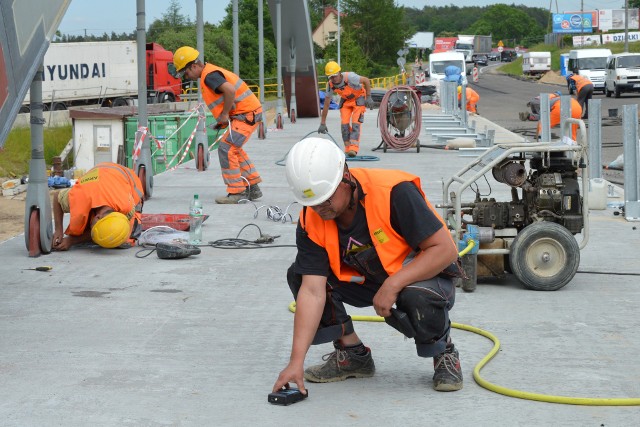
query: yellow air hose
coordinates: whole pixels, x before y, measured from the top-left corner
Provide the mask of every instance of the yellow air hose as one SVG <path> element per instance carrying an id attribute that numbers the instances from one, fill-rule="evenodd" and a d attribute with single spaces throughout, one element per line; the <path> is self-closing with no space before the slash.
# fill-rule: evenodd
<path id="1" fill-rule="evenodd" d="M 492 341 L 494 345 L 490 352 L 474 367 L 473 376 L 477 384 L 484 388 L 499 394 L 522 399 L 553 403 L 577 405 L 596 406 L 636 406 L 640 405 L 640 398 L 599 398 L 577 397 L 547 395 L 511 389 L 491 383 L 480 376 L 480 370 L 496 355 L 500 348 L 500 342 L 497 337 L 489 332 L 473 326 L 452 322 L 451 327 L 474 333 L 485 337 Z M 353 321 L 384 322 L 384 318 L 379 316 L 371 316 L 355 315 L 351 317 Z M 464 255 L 472 249 L 474 245 L 474 241 L 470 239 L 466 248 L 460 252 L 460 256 Z M 296 309 L 296 303 L 294 301 L 289 304 L 289 310 L 294 314 Z"/>

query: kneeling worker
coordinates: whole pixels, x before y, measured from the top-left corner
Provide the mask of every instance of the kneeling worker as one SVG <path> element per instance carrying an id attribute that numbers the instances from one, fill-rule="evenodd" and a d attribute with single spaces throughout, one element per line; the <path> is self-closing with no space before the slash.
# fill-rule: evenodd
<path id="1" fill-rule="evenodd" d="M 466 102 L 466 110 L 472 113 L 477 114 L 477 105 L 479 101 L 480 97 L 476 91 L 469 87 L 467 87 L 465 92 Z M 462 86 L 458 86 L 457 90 L 458 92 L 458 100 L 460 103 L 462 96 Z"/>
<path id="2" fill-rule="evenodd" d="M 81 243 L 91 241 L 105 248 L 128 247 L 134 244 L 141 231 L 140 223 L 144 192 L 141 182 L 133 170 L 114 163 L 101 163 L 84 174 L 73 187 L 55 192 L 52 204 L 54 220 L 53 250 L 66 251 L 72 246 Z M 71 213 L 68 228 L 63 232 L 63 213 Z"/>
<path id="3" fill-rule="evenodd" d="M 553 128 L 559 126 L 561 122 L 561 100 L 560 96 L 557 92 L 549 96 L 550 108 L 550 127 Z M 570 103 L 571 117 L 575 119 L 581 119 L 582 109 L 580 105 L 576 99 L 571 98 Z M 571 125 L 572 131 L 572 138 L 575 142 L 577 139 L 577 133 L 578 125 Z M 539 138 L 541 136 L 542 124 L 540 121 L 537 127 L 537 132 L 536 136 Z"/>
<path id="4" fill-rule="evenodd" d="M 384 317 L 392 316 L 393 305 L 406 314 L 413 330 L 410 334 L 414 337 L 418 356 L 434 360 L 433 388 L 439 391 L 454 391 L 462 388 L 463 380 L 458 353 L 450 337 L 449 311 L 455 302 L 455 288 L 451 278 L 459 275 L 457 248 L 445 223 L 425 197 L 418 177 L 402 171 L 362 168 L 348 169 L 344 152 L 330 141 L 320 138 L 306 138 L 294 145 L 286 159 L 286 177 L 296 201 L 303 205 L 296 232 L 297 256 L 287 273 L 287 281 L 296 301 L 292 348 L 289 363 L 281 372 L 273 388 L 275 392 L 292 381 L 304 392 L 304 379 L 313 382 L 330 382 L 374 376 L 375 367 L 371 351 L 359 338 L 344 303 L 357 307 L 373 306 L 377 314 Z M 333 342 L 334 351 L 325 357 L 326 363 L 309 367 L 303 371 L 304 361 L 310 345 Z"/>

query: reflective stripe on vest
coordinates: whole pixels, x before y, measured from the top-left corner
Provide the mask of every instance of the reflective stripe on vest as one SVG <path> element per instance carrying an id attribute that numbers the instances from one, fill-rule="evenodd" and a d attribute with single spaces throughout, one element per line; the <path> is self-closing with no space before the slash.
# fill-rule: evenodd
<path id="1" fill-rule="evenodd" d="M 422 191 L 419 177 L 400 171 L 393 170 L 367 169 L 351 168 L 351 174 L 357 179 L 366 195 L 361 202 L 366 210 L 367 223 L 372 242 L 386 272 L 390 275 L 401 269 L 404 261 L 412 250 L 404 239 L 393 228 L 390 221 L 391 205 L 391 192 L 394 186 L 402 182 L 409 181 L 414 183 L 424 198 L 429 208 L 446 228 L 446 224 L 427 199 Z M 340 256 L 338 230 L 334 220 L 325 221 L 315 212 L 311 209 L 304 209 L 299 219 L 302 228 L 307 232 L 309 237 L 313 242 L 326 249 L 332 272 L 342 281 L 363 283 L 364 279 L 354 270 L 343 264 Z M 451 244 L 455 245 L 452 237 Z"/>
<path id="2" fill-rule="evenodd" d="M 253 112 L 261 108 L 260 102 L 242 79 L 235 74 L 227 70 L 212 64 L 206 64 L 204 67 L 200 77 L 202 82 L 204 81 L 207 75 L 213 72 L 219 72 L 224 76 L 225 80 L 233 86 L 235 91 L 234 102 L 229 112 L 229 116 L 233 116 L 239 114 Z M 224 98 L 223 94 L 219 94 L 202 83 L 201 88 L 204 102 L 211 111 L 213 116 L 217 119 L 222 112 L 224 105 Z"/>

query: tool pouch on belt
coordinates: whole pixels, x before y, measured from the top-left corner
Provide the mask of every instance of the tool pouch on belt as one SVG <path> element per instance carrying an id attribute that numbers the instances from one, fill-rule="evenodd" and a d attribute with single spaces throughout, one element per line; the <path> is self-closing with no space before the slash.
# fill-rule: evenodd
<path id="1" fill-rule="evenodd" d="M 364 276 L 366 280 L 381 284 L 387 279 L 388 274 L 382 265 L 380 260 L 373 246 L 357 252 L 352 252 L 346 255 L 343 260 L 344 263 Z"/>
<path id="2" fill-rule="evenodd" d="M 231 117 L 232 119 L 237 120 L 243 121 L 251 126 L 255 125 L 257 123 L 262 121 L 262 112 L 258 113 L 252 112 L 250 113 L 240 114 L 232 116 Z M 249 117 L 253 117 L 250 120 Z"/>

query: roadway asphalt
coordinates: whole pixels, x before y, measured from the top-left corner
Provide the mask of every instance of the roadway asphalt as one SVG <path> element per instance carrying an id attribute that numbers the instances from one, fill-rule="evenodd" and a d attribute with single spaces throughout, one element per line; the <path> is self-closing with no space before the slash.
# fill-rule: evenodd
<path id="1" fill-rule="evenodd" d="M 0 426 L 209 426 L 378 425 L 407 426 L 430 425 L 472 426 L 637 426 L 640 408 L 559 404 L 509 397 L 489 391 L 474 382 L 472 371 L 494 345 L 484 336 L 456 329 L 452 334 L 460 352 L 466 382 L 463 391 L 442 394 L 431 389 L 432 361 L 418 358 L 413 343 L 382 323 L 358 322 L 356 328 L 373 355 L 378 369 L 374 378 L 326 384 L 308 384 L 310 399 L 285 408 L 267 403 L 267 394 L 289 357 L 293 317 L 287 308 L 292 299 L 284 275 L 295 255 L 295 224 L 268 220 L 265 206 L 277 206 L 296 217 L 300 207 L 292 204 L 282 167 L 276 164 L 298 140 L 317 129 L 319 119 L 299 119 L 294 125 L 286 121 L 284 130 L 269 129 L 266 141 L 253 137 L 246 149 L 263 177 L 263 198 L 254 205 L 215 205 L 213 198 L 225 193 L 216 159 L 205 173 L 196 171 L 192 161 L 155 177 L 153 197 L 145 203 L 145 213 L 186 213 L 193 193 L 198 193 L 209 216 L 202 229 L 205 241 L 239 237 L 252 240 L 259 236 L 256 224 L 263 233 L 279 237 L 269 249 L 219 249 L 203 246 L 201 254 L 180 260 L 161 260 L 154 254 L 142 259 L 135 256 L 139 248 L 113 250 L 85 247 L 29 259 L 22 234 L 0 244 L 2 282 L 0 304 Z M 609 209 L 591 212 L 589 244 L 582 250 L 579 273 L 559 292 L 528 292 L 514 277 L 480 282 L 475 293 L 458 292 L 451 321 L 487 330 L 500 340 L 501 350 L 480 374 L 489 382 L 514 390 L 557 396 L 626 399 L 640 397 L 640 367 L 635 361 L 640 350 L 640 333 L 636 327 L 640 289 L 636 275 L 640 274 L 637 253 L 639 230 Z M 442 182 L 471 160 L 455 151 L 428 149 L 393 152 L 369 151 L 380 143 L 376 111 L 369 111 L 364 126 L 361 154 L 376 155 L 380 161 L 351 162 L 351 167 L 400 168 L 421 176 L 424 190 L 433 203 L 442 201 Z M 509 189 L 490 178 L 478 185 L 487 193 L 489 182 L 497 200 L 509 200 Z M 330 348 L 326 345 L 310 349 L 306 363 L 315 365 Z M 328 124 L 333 137 L 339 138 L 339 112 L 330 110 Z M 498 127 L 497 141 L 508 142 L 517 137 Z M 23 269 L 42 265 L 54 267 L 49 273 Z M 373 309 L 353 309 L 352 314 L 374 315 Z"/>

